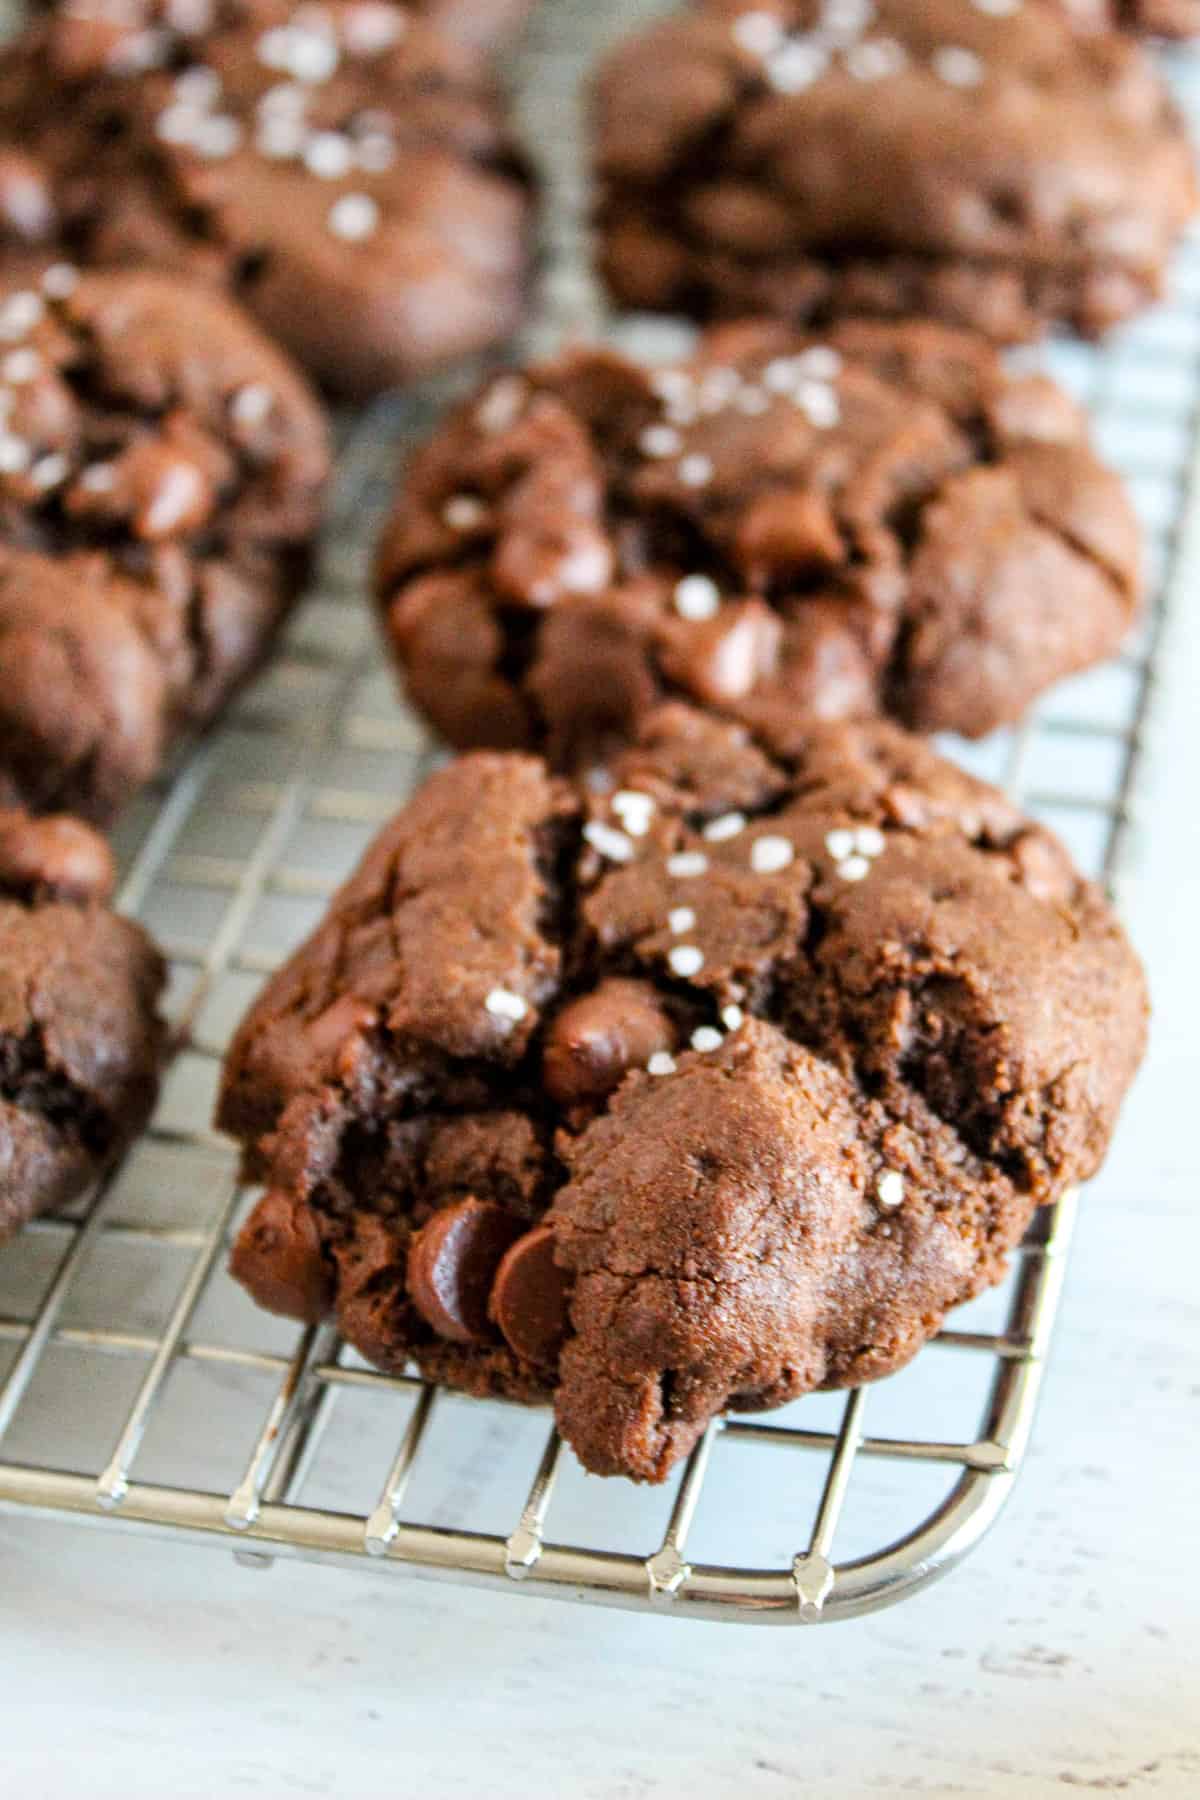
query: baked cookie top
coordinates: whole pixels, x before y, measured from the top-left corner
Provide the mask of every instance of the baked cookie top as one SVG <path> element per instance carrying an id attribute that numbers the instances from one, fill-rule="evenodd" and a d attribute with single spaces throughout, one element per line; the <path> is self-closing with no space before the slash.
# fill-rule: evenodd
<path id="1" fill-rule="evenodd" d="M 185 271 L 227 285 L 318 378 L 340 394 L 363 395 L 500 337 L 513 325 L 524 298 L 531 183 L 478 54 L 437 35 L 406 9 L 380 0 L 335 0 L 311 7 L 274 0 L 128 9 L 105 0 L 78 3 L 37 23 L 0 60 L 5 136 L 43 197 L 8 213 L 8 236 L 19 246 L 53 241 L 80 263 L 124 262 Z M 41 99 L 49 86 L 64 97 L 49 117 Z"/>
<path id="2" fill-rule="evenodd" d="M 1091 452 L 1082 415 L 1045 377 L 1009 377 L 981 338 L 931 324 L 845 324 L 820 337 L 796 338 L 783 327 L 748 325 L 711 331 L 687 363 L 649 370 L 603 350 L 584 350 L 495 380 L 453 415 L 411 463 L 378 555 L 378 587 L 387 631 L 414 700 L 454 745 L 542 748 L 561 767 L 588 761 L 662 697 L 680 697 L 776 730 L 799 717 L 888 712 L 917 730 L 952 729 L 975 736 L 1019 717 L 1046 685 L 1111 653 L 1128 627 L 1139 596 L 1137 525 L 1119 480 Z"/>
<path id="3" fill-rule="evenodd" d="M 1097 1168 L 1143 1046 L 1146 1003 L 1139 965 L 1099 892 L 1077 875 L 1060 844 L 990 790 L 890 724 L 819 726 L 768 747 L 739 727 L 674 706 L 655 714 L 603 783 L 569 784 L 524 755 L 475 754 L 436 774 L 380 836 L 315 933 L 269 983 L 230 1047 L 219 1114 L 270 1191 L 241 1234 L 232 1268 L 266 1306 L 311 1318 L 333 1309 L 350 1341 L 385 1368 L 415 1358 L 428 1373 L 482 1392 L 554 1397 L 561 1428 L 589 1469 L 659 1480 L 720 1409 L 774 1405 L 816 1386 L 857 1382 L 898 1367 L 937 1327 L 944 1311 L 999 1276 L 1033 1209 Z"/>
<path id="4" fill-rule="evenodd" d="M 161 959 L 142 929 L 106 910 L 114 871 L 105 841 L 79 821 L 66 817 L 34 819 L 0 804 L 0 1241 L 39 1211 L 73 1198 L 93 1182 L 144 1123 L 153 1105 L 165 1035 L 156 1007 L 166 974 Z"/>
<path id="5" fill-rule="evenodd" d="M 67 802 L 102 819 L 159 764 L 167 741 L 184 726 L 203 721 L 252 660 L 297 584 L 318 519 L 329 459 L 324 418 L 304 379 L 243 314 L 219 294 L 149 271 L 79 273 L 71 264 L 51 264 L 29 286 L 0 285 L 0 778 L 37 811 Z"/>
<path id="6" fill-rule="evenodd" d="M 1119 32 L 1077 32 L 1063 10 L 1037 0 L 710 0 L 628 39 L 601 68 L 594 93 L 595 152 L 607 273 L 623 299 L 710 315 L 772 311 L 802 322 L 847 313 L 933 313 L 1005 340 L 1026 337 L 1057 318 L 1093 335 L 1157 295 L 1170 247 L 1196 205 L 1191 149 L 1165 85 L 1144 50 Z"/>

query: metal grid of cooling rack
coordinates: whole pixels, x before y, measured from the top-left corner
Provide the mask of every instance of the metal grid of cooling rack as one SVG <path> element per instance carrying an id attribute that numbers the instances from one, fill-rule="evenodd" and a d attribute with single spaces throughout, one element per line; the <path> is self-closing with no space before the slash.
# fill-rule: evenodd
<path id="1" fill-rule="evenodd" d="M 301 1330 L 257 1312 L 223 1273 L 224 1248 L 253 1197 L 239 1186 L 232 1151 L 208 1126 L 222 1047 L 257 984 L 311 925 L 378 825 L 403 800 L 433 753 L 417 722 L 394 701 L 362 596 L 370 540 L 389 498 L 395 455 L 424 429 L 441 396 L 434 393 L 381 403 L 344 433 L 338 490 L 320 576 L 263 679 L 171 779 L 134 806 L 119 840 L 127 871 L 119 903 L 153 928 L 168 952 L 177 1051 L 153 1129 L 98 1195 L 63 1216 L 38 1220 L 0 1256 L 0 1508 L 226 1546 L 251 1567 L 288 1555 L 696 1616 L 781 1623 L 850 1617 L 897 1600 L 956 1563 L 1002 1508 L 1025 1453 L 1076 1214 L 1073 1195 L 1042 1215 L 1004 1287 L 963 1310 L 907 1370 L 863 1392 L 811 1396 L 766 1419 L 720 1419 L 662 1491 L 584 1477 L 541 1411 L 472 1401 L 367 1368 L 324 1327 Z M 1174 301 L 1099 353 L 1068 345 L 1048 352 L 1056 373 L 1091 409 L 1103 448 L 1129 478 L 1147 527 L 1155 598 L 1139 636 L 1116 662 L 1058 690 L 1022 732 L 951 750 L 1009 789 L 1065 836 L 1082 864 L 1113 886 L 1130 847 L 1149 706 L 1169 608 L 1200 568 L 1200 521 L 1191 504 L 1200 458 L 1200 235 L 1180 254 Z M 575 85 L 585 60 L 647 8 L 625 0 L 598 19 L 575 3 L 547 7 L 519 72 L 526 121 L 550 166 L 547 298 L 535 339 L 603 320 L 580 257 L 580 179 L 571 117 Z M 1200 122 L 1200 63 L 1177 58 L 1172 71 L 1189 114 Z M 663 328 L 632 327 L 633 344 L 653 350 Z"/>

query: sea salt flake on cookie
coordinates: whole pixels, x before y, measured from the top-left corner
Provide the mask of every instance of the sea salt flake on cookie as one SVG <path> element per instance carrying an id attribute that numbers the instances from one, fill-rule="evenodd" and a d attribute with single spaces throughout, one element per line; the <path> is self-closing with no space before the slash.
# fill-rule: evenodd
<path id="1" fill-rule="evenodd" d="M 751 868 L 758 873 L 776 873 L 788 867 L 794 859 L 794 846 L 788 839 L 778 835 L 767 835 L 756 840 L 752 846 L 750 856 Z"/>

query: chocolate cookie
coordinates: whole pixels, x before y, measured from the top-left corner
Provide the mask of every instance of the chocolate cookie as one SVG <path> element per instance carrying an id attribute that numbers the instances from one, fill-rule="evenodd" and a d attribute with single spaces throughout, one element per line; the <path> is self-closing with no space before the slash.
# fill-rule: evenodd
<path id="1" fill-rule="evenodd" d="M 493 51 L 504 46 L 518 36 L 534 7 L 535 0 L 421 0 L 416 10 L 428 23 L 452 39 L 481 51 Z M 1160 4 L 1169 4 L 1171 0 L 1160 0 Z"/>
<path id="2" fill-rule="evenodd" d="M 530 181 L 477 53 L 437 36 L 402 8 L 376 0 L 336 0 L 328 6 L 296 7 L 283 0 L 173 6 L 150 28 L 141 7 L 116 17 L 106 0 L 82 1 L 38 23 L 0 61 L 0 99 L 10 157 L 9 204 L 0 163 L 0 210 L 19 253 L 50 242 L 79 264 L 126 263 L 186 272 L 224 285 L 332 391 L 360 397 L 503 338 L 521 314 L 527 281 Z M 47 90 L 59 96 L 52 112 L 43 103 Z"/>
<path id="3" fill-rule="evenodd" d="M 726 327 L 708 334 L 690 363 L 649 371 L 604 351 L 585 351 L 494 381 L 454 415 L 412 464 L 378 558 L 378 584 L 387 630 L 413 700 L 456 746 L 539 747 L 560 767 L 596 758 L 662 696 L 682 696 L 755 724 L 886 711 L 920 731 L 948 728 L 974 736 L 1019 717 L 1046 685 L 1111 653 L 1129 625 L 1139 595 L 1137 526 L 1119 481 L 1092 456 L 1080 412 L 1045 378 L 1008 378 L 984 340 L 936 324 L 844 323 L 819 340 L 794 338 L 780 325 Z"/>
<path id="4" fill-rule="evenodd" d="M 0 287 L 0 785 L 34 811 L 65 808 L 103 822 L 156 770 L 179 735 L 203 725 L 258 662 L 304 577 L 329 461 L 321 410 L 299 374 L 231 303 L 200 287 L 157 274 L 116 271 L 85 275 L 58 263 L 27 288 Z"/>
<path id="5" fill-rule="evenodd" d="M 72 1199 L 91 1185 L 144 1125 L 154 1105 L 165 1031 L 155 1009 L 166 974 L 161 959 L 141 928 L 106 909 L 114 875 L 107 845 L 86 826 L 66 816 L 33 820 L 19 811 L 0 809 L 0 1242 L 37 1213 Z"/>
<path id="6" fill-rule="evenodd" d="M 615 296 L 626 305 L 709 317 L 767 314 L 810 325 L 845 315 L 927 315 L 974 327 L 1003 342 L 1029 338 L 1056 320 L 1095 336 L 1159 296 L 1170 249 L 1197 204 L 1191 152 L 1167 88 L 1142 48 L 1119 32 L 1077 32 L 1064 12 L 1037 0 L 711 0 L 620 45 L 600 71 L 593 101 L 602 270 Z"/>
<path id="7" fill-rule="evenodd" d="M 312 937 L 268 984 L 231 1045 L 219 1113 L 268 1190 L 237 1240 L 232 1271 L 267 1308 L 309 1320 L 333 1313 L 352 1344 L 387 1370 L 408 1363 L 472 1393 L 554 1398 L 560 1428 L 589 1469 L 658 1481 L 720 1410 L 772 1407 L 815 1387 L 858 1383 L 897 1368 L 936 1330 L 945 1311 L 1000 1277 L 1035 1208 L 1096 1170 L 1143 1047 L 1146 1002 L 1139 965 L 1099 892 L 1077 875 L 1061 845 L 1004 800 L 889 723 L 822 725 L 768 747 L 741 728 L 677 706 L 654 714 L 605 787 L 568 784 L 525 755 L 475 754 L 440 771 L 381 834 Z"/>

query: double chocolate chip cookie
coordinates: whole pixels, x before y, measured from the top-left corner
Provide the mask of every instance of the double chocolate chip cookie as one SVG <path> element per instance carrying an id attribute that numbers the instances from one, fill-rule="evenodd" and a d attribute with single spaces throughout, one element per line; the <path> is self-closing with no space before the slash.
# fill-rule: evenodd
<path id="1" fill-rule="evenodd" d="M 564 768 L 596 758 L 662 697 L 682 697 L 773 730 L 799 717 L 889 713 L 917 730 L 951 729 L 973 736 L 1019 717 L 1045 686 L 1111 653 L 1128 627 L 1139 595 L 1137 526 L 1119 481 L 1091 454 L 1081 414 L 1043 377 L 1009 378 L 983 339 L 935 324 L 846 323 L 820 338 L 794 338 L 783 326 L 730 326 L 710 333 L 687 364 L 652 371 L 602 351 L 583 351 L 494 381 L 455 414 L 412 464 L 379 555 L 378 586 L 387 632 L 414 701 L 455 746 L 537 747 Z"/>
<path id="2" fill-rule="evenodd" d="M 503 338 L 521 313 L 527 282 L 531 181 L 477 53 L 441 37 L 403 8 L 378 0 L 337 0 L 313 6 L 258 0 L 127 8 L 110 0 L 78 0 L 32 27 L 0 60 L 0 97 L 10 176 L 0 160 L 0 232 L 14 257 L 50 244 L 79 264 L 123 263 L 186 272 L 225 286 L 334 393 L 361 397 Z"/>
<path id="3" fill-rule="evenodd" d="M 977 328 L 1003 343 L 1028 338 L 1056 320 L 1094 337 L 1160 295 L 1169 251 L 1197 203 L 1191 149 L 1166 87 L 1142 47 L 1120 32 L 1076 30 L 1066 11 L 1037 0 L 710 0 L 622 44 L 602 68 L 593 97 L 602 267 L 613 294 L 626 305 L 712 317 L 766 314 L 809 325 L 842 315 L 926 315 Z"/>
<path id="4" fill-rule="evenodd" d="M 476 1394 L 553 1399 L 561 1429 L 589 1470 L 659 1481 L 721 1410 L 773 1407 L 813 1388 L 857 1383 L 897 1369 L 937 1328 L 945 1311 L 1000 1277 L 1035 1208 L 1097 1169 L 1143 1047 L 1146 1002 L 1139 965 L 1099 892 L 1076 873 L 1060 843 L 986 788 L 889 723 L 821 725 L 770 745 L 740 727 L 675 705 L 655 713 L 603 783 L 570 784 L 524 754 L 475 754 L 440 771 L 379 837 L 314 934 L 265 988 L 228 1053 L 219 1116 L 268 1190 L 237 1240 L 232 1271 L 267 1308 L 309 1320 L 333 1314 L 349 1340 L 385 1370 L 407 1364 Z"/>
<path id="5" fill-rule="evenodd" d="M 1200 33 L 1200 0 L 1048 0 L 1063 11 L 1077 28 L 1086 31 L 1117 29 L 1165 39 L 1187 39 Z"/>
<path id="6" fill-rule="evenodd" d="M 36 819 L 0 803 L 0 1241 L 35 1214 L 76 1197 L 98 1178 L 146 1122 L 155 1099 L 165 1031 L 155 1009 L 165 979 L 162 961 L 143 930 L 106 909 L 114 875 L 108 847 L 88 827 L 66 816 Z"/>
<path id="7" fill-rule="evenodd" d="M 0 786 L 34 811 L 65 809 L 103 822 L 159 768 L 176 738 L 210 720 L 236 685 L 256 666 L 305 575 L 328 465 L 325 426 L 315 399 L 298 373 L 235 307 L 218 294 L 158 274 L 117 271 L 81 275 L 71 265 L 51 263 L 27 287 L 0 286 Z"/>

